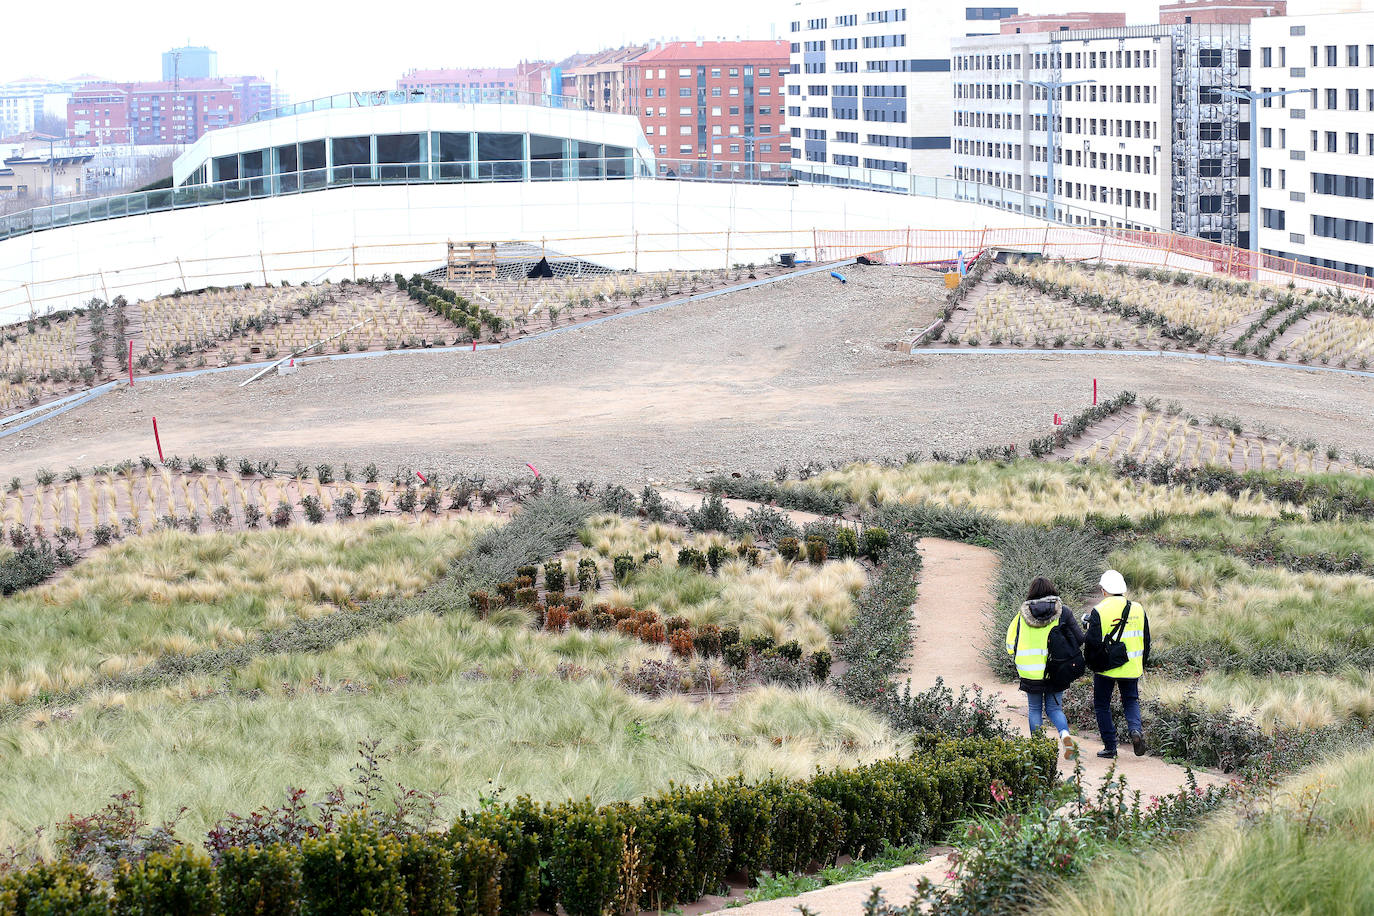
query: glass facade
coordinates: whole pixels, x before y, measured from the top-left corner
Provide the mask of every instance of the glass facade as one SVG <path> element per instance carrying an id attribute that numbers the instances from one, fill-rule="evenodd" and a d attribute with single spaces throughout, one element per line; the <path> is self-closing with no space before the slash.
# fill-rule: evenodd
<path id="1" fill-rule="evenodd" d="M 241 182 L 249 196 L 292 192 L 329 185 L 384 182 L 556 180 L 578 178 L 621 178 L 651 174 L 646 162 L 635 163 L 635 150 L 625 147 L 536 134 L 480 132 L 417 132 L 411 133 L 335 137 L 216 157 L 189 177 L 185 186 L 225 182 Z"/>

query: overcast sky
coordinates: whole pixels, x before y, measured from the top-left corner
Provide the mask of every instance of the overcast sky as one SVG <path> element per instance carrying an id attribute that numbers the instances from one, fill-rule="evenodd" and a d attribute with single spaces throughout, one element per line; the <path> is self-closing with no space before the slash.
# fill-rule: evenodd
<path id="1" fill-rule="evenodd" d="M 88 73 L 118 81 L 160 79 L 160 52 L 183 44 L 207 45 L 218 52 L 220 74 L 254 74 L 278 80 L 296 101 L 351 90 L 393 88 L 397 77 L 410 67 L 505 66 L 521 59 L 557 59 L 572 53 L 659 39 L 784 37 L 794 4 L 782 0 L 691 0 L 682 4 L 652 0 L 542 0 L 361 3 L 350 0 L 305 3 L 291 0 L 255 4 L 142 2 L 123 6 L 92 0 L 70 0 L 55 7 L 32 3 L 9 3 L 0 40 L 0 82 L 31 76 L 61 79 Z M 1068 9 L 1127 9 L 1131 23 L 1154 21 L 1159 3 L 1136 0 L 1071 0 Z M 1022 11 L 1064 10 L 1064 2 L 1040 0 L 1020 3 Z M 1289 0 L 1291 8 L 1320 0 Z M 1014 6 L 1018 0 L 996 0 Z"/>

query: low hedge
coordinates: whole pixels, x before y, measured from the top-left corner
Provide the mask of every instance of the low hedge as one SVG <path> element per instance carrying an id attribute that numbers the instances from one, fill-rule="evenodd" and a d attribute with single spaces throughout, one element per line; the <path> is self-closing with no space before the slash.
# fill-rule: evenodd
<path id="1" fill-rule="evenodd" d="M 117 864 L 111 877 L 99 877 L 87 864 L 64 861 L 37 864 L 0 878 L 0 914 L 204 914 L 208 916 L 350 913 L 492 916 L 559 907 L 569 916 L 593 916 L 636 908 L 669 908 L 722 888 L 731 873 L 790 872 L 833 861 L 840 855 L 870 856 L 886 845 L 926 844 L 991 802 L 991 784 L 1003 783 L 1018 797 L 1032 797 L 1054 780 L 1055 747 L 1044 740 L 928 737 L 915 755 L 844 769 L 818 771 L 808 780 L 774 777 L 752 784 L 737 776 L 693 788 L 675 787 L 639 802 L 596 806 L 589 801 L 537 804 L 526 798 L 464 814 L 447 831 L 394 836 L 362 817 L 347 819 L 334 831 L 304 838 L 300 844 L 225 849 L 216 861 L 187 845 Z"/>

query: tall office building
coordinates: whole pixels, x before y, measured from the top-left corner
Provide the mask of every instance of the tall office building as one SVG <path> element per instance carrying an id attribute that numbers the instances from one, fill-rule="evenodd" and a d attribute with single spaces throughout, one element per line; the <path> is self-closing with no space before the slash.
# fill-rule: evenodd
<path id="1" fill-rule="evenodd" d="M 1159 25 L 1064 29 L 1078 14 L 1008 21 L 1000 36 L 960 40 L 954 43 L 954 177 L 1031 194 L 1037 198 L 1009 205 L 1042 216 L 1052 201 L 1057 218 L 1078 222 L 1164 229 L 1243 247 L 1250 245 L 1251 148 L 1248 109 L 1233 93 L 1251 88 L 1251 19 L 1284 13 L 1284 0 L 1207 0 L 1162 6 Z M 1053 104 L 1047 85 L 1063 84 Z"/>
<path id="2" fill-rule="evenodd" d="M 170 50 L 162 53 L 162 80 L 167 83 L 182 79 L 197 80 L 218 79 L 217 52 L 205 46 L 187 46 Z"/>
<path id="3" fill-rule="evenodd" d="M 1257 151 L 1259 230 L 1258 247 L 1264 252 L 1330 268 L 1374 276 L 1374 75 L 1374 10 L 1324 15 L 1298 15 L 1255 21 L 1252 36 L 1257 50 L 1255 81 L 1258 90 L 1302 90 L 1293 94 L 1261 102 L 1256 112 L 1260 135 Z"/>
<path id="4" fill-rule="evenodd" d="M 852 167 L 935 176 L 949 175 L 951 170 L 951 41 L 971 34 L 996 33 L 998 20 L 1017 14 L 1017 8 L 972 6 L 944 1 L 874 10 L 850 0 L 803 0 L 795 6 L 790 25 L 790 71 L 786 80 L 786 125 L 791 137 L 793 170 L 803 177 L 821 181 L 844 176 Z"/>

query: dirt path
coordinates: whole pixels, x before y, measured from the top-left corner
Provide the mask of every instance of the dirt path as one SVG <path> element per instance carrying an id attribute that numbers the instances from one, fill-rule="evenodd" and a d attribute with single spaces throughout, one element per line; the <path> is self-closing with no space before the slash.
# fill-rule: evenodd
<path id="1" fill-rule="evenodd" d="M 956 690 L 962 685 L 979 685 L 1000 701 L 1003 719 L 1019 733 L 1027 731 L 1025 697 L 1012 685 L 1002 685 L 980 653 L 985 615 L 992 608 L 996 553 L 984 548 L 938 539 L 925 539 L 920 542 L 923 565 L 918 599 L 912 609 L 917 630 L 904 673 L 914 693 L 931 687 L 939 677 Z M 910 900 L 913 886 L 923 875 L 940 882 L 950 867 L 945 855 L 937 855 L 929 861 L 796 896 L 752 904 L 727 911 L 736 916 L 793 916 L 801 904 L 819 916 L 854 916 L 874 887 L 880 888 L 890 903 L 903 904 Z M 1127 747 L 1118 760 L 1118 771 L 1126 775 L 1132 788 L 1147 796 L 1171 793 L 1185 784 L 1185 769 L 1153 756 L 1135 757 Z M 1094 756 L 1103 746 L 1095 735 L 1078 735 L 1087 786 L 1096 786 L 1107 772 L 1109 762 Z M 1205 785 L 1222 779 L 1199 771 L 1198 780 Z M 1072 773 L 1073 764 L 1060 759 L 1060 773 Z M 1090 683 L 1080 680 L 1070 690 L 1090 690 Z"/>

